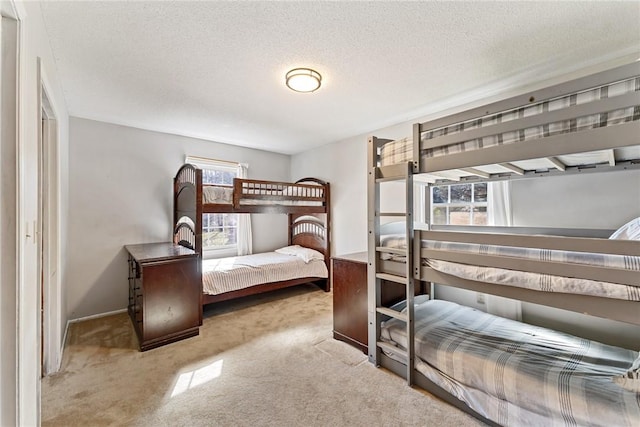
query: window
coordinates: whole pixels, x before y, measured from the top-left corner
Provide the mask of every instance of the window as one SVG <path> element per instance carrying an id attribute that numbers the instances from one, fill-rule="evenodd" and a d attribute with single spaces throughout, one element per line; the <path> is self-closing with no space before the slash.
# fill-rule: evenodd
<path id="1" fill-rule="evenodd" d="M 202 242 L 203 250 L 208 251 L 215 250 L 236 251 L 238 240 L 238 214 L 214 213 L 216 214 L 203 214 L 202 223 Z M 237 176 L 237 167 L 230 163 L 197 157 L 192 157 L 188 156 L 186 162 L 198 166 L 202 171 L 202 179 L 203 185 L 209 184 L 213 184 L 232 187 L 233 183 L 233 179 Z"/>
<path id="2" fill-rule="evenodd" d="M 458 184 L 435 186 L 431 187 L 431 223 L 434 225 L 488 225 L 487 206 L 487 183 L 467 183 L 465 184 Z"/>

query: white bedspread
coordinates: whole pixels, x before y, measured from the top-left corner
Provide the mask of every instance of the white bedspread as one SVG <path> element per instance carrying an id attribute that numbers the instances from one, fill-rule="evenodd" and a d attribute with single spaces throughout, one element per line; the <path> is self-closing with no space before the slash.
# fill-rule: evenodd
<path id="1" fill-rule="evenodd" d="M 328 278 L 328 271 L 324 261 L 318 260 L 312 260 L 307 264 L 298 256 L 285 255 L 274 252 L 216 259 L 202 260 L 202 271 L 203 293 L 215 295 L 222 293 L 246 288 L 252 286 L 265 283 L 309 277 L 318 278 Z"/>
<path id="2" fill-rule="evenodd" d="M 626 390 L 613 382 L 612 378 L 625 372 L 637 356 L 637 352 L 607 345 L 559 332 L 498 317 L 446 301 L 434 300 L 415 305 L 415 331 L 416 369 L 428 378 L 467 404 L 477 412 L 501 425 L 510 426 L 640 426 L 640 394 Z M 382 339 L 406 348 L 406 328 L 404 322 L 393 319 L 383 323 Z"/>

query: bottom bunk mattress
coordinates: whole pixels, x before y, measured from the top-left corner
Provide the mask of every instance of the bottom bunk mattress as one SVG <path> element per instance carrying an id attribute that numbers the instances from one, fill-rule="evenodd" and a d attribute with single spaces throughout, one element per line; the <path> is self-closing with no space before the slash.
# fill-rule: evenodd
<path id="1" fill-rule="evenodd" d="M 626 389 L 614 382 L 614 378 L 624 375 L 638 356 L 636 352 L 576 337 L 563 333 L 506 319 L 446 301 L 431 300 L 415 304 L 415 368 L 426 377 L 484 417 L 504 426 L 640 426 L 640 393 Z M 381 339 L 402 348 L 407 346 L 405 322 L 392 319 L 383 323 Z M 397 356 L 389 356 L 406 364 Z"/>
<path id="2" fill-rule="evenodd" d="M 306 260 L 298 256 L 272 252 L 216 259 L 202 260 L 202 276 L 203 290 L 204 294 L 216 295 L 242 289 L 261 284 L 303 278 L 328 278 L 328 271 L 324 260 L 315 258 Z"/>

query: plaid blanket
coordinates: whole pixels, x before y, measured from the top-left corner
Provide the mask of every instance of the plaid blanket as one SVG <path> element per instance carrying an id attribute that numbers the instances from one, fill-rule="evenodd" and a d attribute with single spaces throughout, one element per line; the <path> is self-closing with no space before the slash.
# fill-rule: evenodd
<path id="1" fill-rule="evenodd" d="M 636 106 L 592 115 L 548 123 L 538 126 L 483 137 L 421 151 L 421 155 L 427 157 L 436 157 L 522 141 L 537 140 L 556 135 L 615 125 L 626 122 L 640 120 L 640 106 Z M 421 141 L 425 142 L 442 136 L 456 134 L 475 129 L 561 109 L 594 101 L 640 91 L 640 77 L 610 84 L 519 108 L 490 115 L 440 128 L 421 132 Z M 384 145 L 381 150 L 380 157 L 381 166 L 411 161 L 413 156 L 413 139 L 408 137 Z"/>
<path id="2" fill-rule="evenodd" d="M 638 356 L 637 352 L 607 345 L 563 333 L 502 318 L 445 301 L 431 300 L 415 306 L 415 334 L 416 368 L 428 378 L 470 406 L 474 410 L 501 425 L 518 426 L 640 426 L 640 394 L 623 388 L 614 382 L 613 378 L 625 373 Z M 393 319 L 383 323 L 382 339 L 402 347 L 406 347 L 406 327 L 403 322 Z"/>

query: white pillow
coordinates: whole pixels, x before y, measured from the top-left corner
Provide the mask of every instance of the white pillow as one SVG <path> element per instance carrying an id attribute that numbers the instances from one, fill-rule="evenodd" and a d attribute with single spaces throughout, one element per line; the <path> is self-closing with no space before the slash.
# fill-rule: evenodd
<path id="1" fill-rule="evenodd" d="M 393 234 L 399 234 L 406 235 L 406 221 L 396 221 L 392 222 L 381 224 L 380 229 L 380 235 Z"/>
<path id="2" fill-rule="evenodd" d="M 640 240 L 640 217 L 639 217 L 632 220 L 625 224 L 613 233 L 608 239 L 629 240 Z"/>
<path id="3" fill-rule="evenodd" d="M 394 249 L 406 249 L 406 234 L 388 234 L 380 236 L 380 242 L 381 246 Z M 380 256 L 382 260 L 394 260 L 400 262 L 405 262 L 407 256 L 387 253 L 382 252 Z"/>
<path id="4" fill-rule="evenodd" d="M 402 234 L 388 234 L 386 235 L 380 235 L 380 242 L 381 246 L 390 248 L 399 249 L 406 249 L 406 235 Z"/>
<path id="5" fill-rule="evenodd" d="M 274 250 L 276 252 L 282 254 L 296 256 L 302 259 L 305 263 L 309 263 L 312 259 L 324 260 L 325 258 L 323 254 L 315 250 L 297 245 L 293 245 Z"/>
<path id="6" fill-rule="evenodd" d="M 614 377 L 613 381 L 618 384 L 622 387 L 628 390 L 633 391 L 640 393 L 640 353 L 628 371 L 625 374 Z"/>

